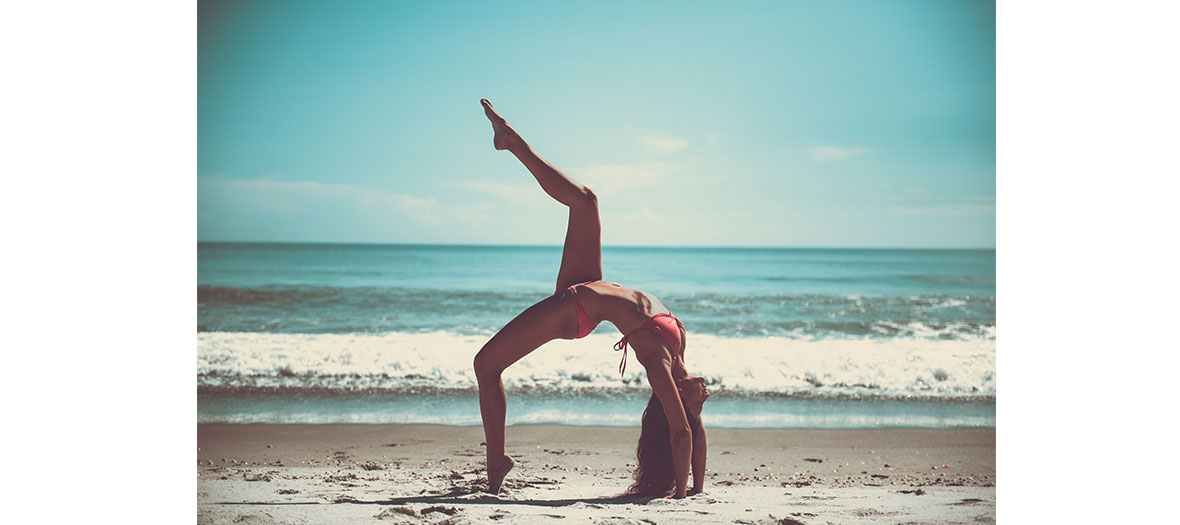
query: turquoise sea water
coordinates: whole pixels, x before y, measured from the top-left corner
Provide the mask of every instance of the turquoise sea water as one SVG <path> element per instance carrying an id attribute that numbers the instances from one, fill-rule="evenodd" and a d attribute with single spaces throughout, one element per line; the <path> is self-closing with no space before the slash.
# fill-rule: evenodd
<path id="1" fill-rule="evenodd" d="M 670 248 L 606 248 L 603 254 L 604 278 L 657 295 L 684 323 L 689 334 L 686 355 L 690 371 L 707 377 L 714 396 L 706 406 L 706 421 L 728 427 L 827 428 L 894 426 L 950 427 L 995 425 L 995 250 L 921 250 Z M 561 247 L 530 247 L 199 243 L 198 248 L 198 388 L 200 421 L 279 422 L 421 422 L 479 424 L 471 359 L 488 337 L 523 309 L 553 293 Z M 611 345 L 620 334 L 607 322 L 584 340 L 550 342 L 504 374 L 509 396 L 509 422 L 636 425 L 649 392 L 639 366 L 620 379 Z"/>

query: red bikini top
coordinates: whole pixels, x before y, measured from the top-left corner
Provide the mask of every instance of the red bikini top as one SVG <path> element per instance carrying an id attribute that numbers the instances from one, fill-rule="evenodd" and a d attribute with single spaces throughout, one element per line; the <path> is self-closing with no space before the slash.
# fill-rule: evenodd
<path id="1" fill-rule="evenodd" d="M 665 340 L 674 355 L 680 347 L 680 330 L 684 329 L 679 319 L 669 313 L 660 313 L 654 315 L 644 322 L 640 327 L 623 337 L 614 347 L 615 351 L 623 350 L 623 354 L 619 369 L 621 376 L 625 374 L 625 370 L 627 359 L 627 348 L 629 337 L 637 331 L 645 328 L 654 332 Z"/>

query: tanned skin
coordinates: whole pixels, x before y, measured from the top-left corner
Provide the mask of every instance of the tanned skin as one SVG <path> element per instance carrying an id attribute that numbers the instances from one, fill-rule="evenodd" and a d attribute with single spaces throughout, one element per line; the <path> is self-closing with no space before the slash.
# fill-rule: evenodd
<path id="1" fill-rule="evenodd" d="M 676 470 L 674 498 L 686 497 L 690 465 L 694 475 L 694 493 L 699 492 L 704 482 L 705 445 L 703 431 L 696 438 L 691 432 L 677 382 L 688 378 L 683 356 L 684 347 L 670 349 L 664 340 L 651 330 L 638 330 L 652 315 L 669 312 L 657 298 L 644 292 L 601 280 L 601 229 L 597 196 L 587 187 L 564 174 L 538 153 L 495 110 L 487 99 L 480 101 L 494 131 L 494 149 L 509 151 L 524 165 L 547 194 L 570 210 L 561 264 L 557 277 L 555 294 L 530 307 L 510 321 L 481 348 L 474 360 L 486 445 L 489 492 L 496 494 L 516 462 L 505 452 L 506 397 L 501 375 L 505 369 L 548 341 L 575 337 L 579 329 L 573 294 L 567 290 L 572 285 L 593 281 L 574 289 L 587 314 L 594 322 L 609 321 L 627 335 L 638 360 L 646 370 L 648 381 L 659 400 L 668 420 L 671 437 L 670 443 Z"/>

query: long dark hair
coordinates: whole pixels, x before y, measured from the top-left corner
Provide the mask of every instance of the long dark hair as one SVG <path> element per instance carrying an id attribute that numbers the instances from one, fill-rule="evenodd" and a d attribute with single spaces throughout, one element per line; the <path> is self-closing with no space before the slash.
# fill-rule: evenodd
<path id="1" fill-rule="evenodd" d="M 653 393 L 642 416 L 641 431 L 637 447 L 637 466 L 634 473 L 634 482 L 626 491 L 627 495 L 661 497 L 666 495 L 674 488 L 675 468 L 671 447 L 669 425 L 661 404 L 657 396 Z M 691 431 L 694 435 L 701 430 L 701 420 L 688 415 L 688 421 Z"/>

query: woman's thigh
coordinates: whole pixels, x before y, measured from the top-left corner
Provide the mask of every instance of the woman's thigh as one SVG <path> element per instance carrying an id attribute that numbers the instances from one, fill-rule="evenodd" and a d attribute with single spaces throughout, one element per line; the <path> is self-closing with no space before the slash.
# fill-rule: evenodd
<path id="1" fill-rule="evenodd" d="M 560 291 L 571 285 L 584 282 L 602 280 L 601 251 L 601 224 L 596 199 L 591 198 L 586 204 L 570 207 L 567 231 L 556 289 Z"/>
<path id="2" fill-rule="evenodd" d="M 576 311 L 572 303 L 572 296 L 563 293 L 549 297 L 533 305 L 518 315 L 508 323 L 485 344 L 475 359 L 489 370 L 501 371 L 530 353 L 548 341 L 560 338 L 571 338 L 577 333 L 578 325 Z"/>

